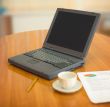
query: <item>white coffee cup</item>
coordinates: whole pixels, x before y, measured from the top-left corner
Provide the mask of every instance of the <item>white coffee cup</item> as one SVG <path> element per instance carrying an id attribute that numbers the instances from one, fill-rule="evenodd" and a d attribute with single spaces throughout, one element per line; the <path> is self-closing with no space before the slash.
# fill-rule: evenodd
<path id="1" fill-rule="evenodd" d="M 62 88 L 67 89 L 72 89 L 70 88 L 74 87 L 74 85 L 75 85 L 77 81 L 77 77 L 76 73 L 67 71 L 63 71 L 65 72 L 60 72 L 58 75 L 59 82 Z"/>

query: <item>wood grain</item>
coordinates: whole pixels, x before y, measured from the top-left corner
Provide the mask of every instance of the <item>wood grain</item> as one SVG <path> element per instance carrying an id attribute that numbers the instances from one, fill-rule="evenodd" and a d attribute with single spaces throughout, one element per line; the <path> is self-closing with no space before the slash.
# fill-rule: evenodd
<path id="1" fill-rule="evenodd" d="M 49 81 L 32 74 L 20 69 L 13 66 L 8 63 L 8 58 L 28 51 L 36 49 L 41 48 L 47 33 L 46 29 L 41 31 L 40 30 L 38 31 L 27 32 L 15 34 L 8 36 L 0 37 L 0 107 L 110 107 L 110 103 L 96 105 L 91 103 L 88 98 L 83 88 L 79 91 L 75 93 L 71 94 L 62 94 L 55 91 L 53 89 L 51 85 L 54 80 Z M 84 66 L 74 70 L 74 72 L 83 71 L 104 70 L 109 70 L 110 68 L 110 37 L 96 33 L 88 53 L 85 64 Z M 36 83 L 28 93 L 26 90 L 36 78 L 38 78 L 38 80 Z"/>

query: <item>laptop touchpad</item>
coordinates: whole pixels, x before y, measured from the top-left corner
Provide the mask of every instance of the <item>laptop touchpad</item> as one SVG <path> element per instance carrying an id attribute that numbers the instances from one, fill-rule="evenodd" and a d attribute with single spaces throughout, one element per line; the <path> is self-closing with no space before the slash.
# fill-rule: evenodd
<path id="1" fill-rule="evenodd" d="M 39 60 L 31 59 L 26 61 L 29 63 L 34 64 L 35 64 L 39 62 Z"/>

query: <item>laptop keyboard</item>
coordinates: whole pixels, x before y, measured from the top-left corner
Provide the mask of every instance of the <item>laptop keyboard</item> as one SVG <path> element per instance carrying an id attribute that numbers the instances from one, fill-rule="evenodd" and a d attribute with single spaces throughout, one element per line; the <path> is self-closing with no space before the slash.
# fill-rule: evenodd
<path id="1" fill-rule="evenodd" d="M 42 49 L 32 52 L 27 53 L 24 55 L 27 55 L 36 59 L 38 59 L 45 62 L 49 63 L 59 68 L 63 68 L 73 64 L 74 62 L 72 60 L 64 58 L 61 56 L 56 55 L 58 54 L 54 54 L 56 53 L 52 51 L 47 49 Z"/>

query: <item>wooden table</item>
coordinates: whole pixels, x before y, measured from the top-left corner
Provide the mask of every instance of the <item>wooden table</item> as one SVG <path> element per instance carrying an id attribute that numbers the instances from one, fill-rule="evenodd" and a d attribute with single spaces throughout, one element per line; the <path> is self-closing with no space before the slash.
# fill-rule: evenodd
<path id="1" fill-rule="evenodd" d="M 69 94 L 62 94 L 55 91 L 53 89 L 51 85 L 54 80 L 49 81 L 39 77 L 20 69 L 13 66 L 8 63 L 7 59 L 12 56 L 38 48 L 42 47 L 42 45 L 46 36 L 47 32 L 46 30 L 41 30 L 43 31 L 38 30 L 40 31 L 24 32 L 26 33 L 12 34 L 14 35 L 0 37 L 0 107 L 110 107 L 110 103 L 102 104 L 98 104 L 98 105 L 91 103 L 86 94 L 86 93 L 83 88 L 79 91 L 75 93 Z M 93 39 L 91 47 L 87 56 L 85 65 L 75 70 L 74 72 L 83 71 L 104 70 L 109 70 L 110 68 L 110 37 L 96 33 L 94 39 Z M 33 89 L 28 90 L 31 85 L 32 85 L 36 78 L 38 79 L 36 83 L 32 88 Z"/>

